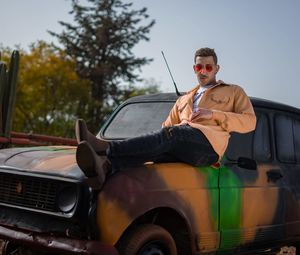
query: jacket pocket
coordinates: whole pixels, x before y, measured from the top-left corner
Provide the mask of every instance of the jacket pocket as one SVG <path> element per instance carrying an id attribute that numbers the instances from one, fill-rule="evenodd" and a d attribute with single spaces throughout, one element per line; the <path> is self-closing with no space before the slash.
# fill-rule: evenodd
<path id="1" fill-rule="evenodd" d="M 216 104 L 225 104 L 229 102 L 230 98 L 231 97 L 223 95 L 217 94 L 211 94 L 210 97 L 211 101 Z"/>

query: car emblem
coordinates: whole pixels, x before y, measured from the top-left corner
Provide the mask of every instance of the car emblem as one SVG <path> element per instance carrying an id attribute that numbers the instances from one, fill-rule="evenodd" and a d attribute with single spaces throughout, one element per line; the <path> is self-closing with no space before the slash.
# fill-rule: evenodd
<path id="1" fill-rule="evenodd" d="M 16 192 L 19 194 L 21 194 L 23 189 L 23 186 L 21 182 L 18 182 L 16 186 Z"/>

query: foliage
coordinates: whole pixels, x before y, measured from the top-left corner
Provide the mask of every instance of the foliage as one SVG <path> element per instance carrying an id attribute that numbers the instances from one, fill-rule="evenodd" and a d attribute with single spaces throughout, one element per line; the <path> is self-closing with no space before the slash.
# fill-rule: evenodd
<path id="1" fill-rule="evenodd" d="M 79 79 L 74 70 L 75 66 L 74 62 L 65 55 L 63 51 L 58 51 L 52 46 L 43 42 L 39 42 L 30 46 L 30 53 L 21 50 L 21 54 L 15 111 L 13 122 L 13 131 L 30 132 L 57 135 L 70 137 L 73 135 L 74 121 L 79 113 L 85 112 L 85 109 L 90 100 L 88 92 L 89 82 Z M 3 56 L 9 56 L 10 50 L 6 49 Z"/>
<path id="2" fill-rule="evenodd" d="M 124 3 L 120 0 L 88 0 L 88 6 L 83 6 L 79 4 L 77 0 L 72 0 L 72 9 L 71 14 L 74 15 L 74 23 L 70 24 L 62 21 L 59 22 L 64 28 L 61 34 L 50 32 L 53 36 L 57 37 L 60 43 L 64 46 L 66 54 L 75 60 L 77 74 L 82 78 L 90 80 L 91 90 L 91 94 L 97 106 L 89 116 L 93 118 L 89 121 L 94 124 L 101 122 L 107 112 L 111 111 L 120 101 L 120 97 L 126 97 L 133 93 L 133 88 L 129 85 L 140 79 L 137 72 L 143 65 L 147 64 L 152 60 L 145 57 L 137 58 L 132 52 L 133 47 L 142 40 L 148 41 L 149 39 L 147 35 L 154 24 L 154 19 L 145 25 L 148 16 L 146 7 L 140 10 L 131 10 L 132 3 Z M 121 83 L 128 85 L 120 86 Z"/>
<path id="3" fill-rule="evenodd" d="M 18 49 L 21 53 L 19 75 L 17 87 L 17 95 L 13 125 L 13 130 L 21 132 L 29 132 L 67 137 L 74 137 L 74 123 L 77 118 L 84 118 L 88 123 L 93 132 L 97 132 L 105 119 L 113 109 L 112 107 L 106 107 L 102 112 L 104 118 L 96 124 L 92 125 L 99 103 L 91 97 L 90 85 L 90 81 L 79 78 L 75 71 L 75 62 L 66 55 L 64 51 L 58 49 L 52 45 L 42 41 L 40 41 L 31 45 L 28 53 L 21 49 Z M 154 81 L 146 87 L 140 88 L 130 85 L 122 88 L 122 93 L 119 93 L 116 101 L 119 103 L 132 96 L 137 95 L 158 92 L 158 88 Z M 0 47 L 2 54 L 1 60 L 8 63 L 12 50 L 9 48 Z"/>

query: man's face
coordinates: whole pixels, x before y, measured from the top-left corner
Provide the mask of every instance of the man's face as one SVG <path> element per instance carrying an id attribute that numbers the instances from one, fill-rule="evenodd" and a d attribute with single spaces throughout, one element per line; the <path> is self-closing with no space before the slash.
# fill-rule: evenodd
<path id="1" fill-rule="evenodd" d="M 202 86 L 213 84 L 217 83 L 216 82 L 216 75 L 219 69 L 219 65 L 216 65 L 212 56 L 204 57 L 198 56 L 197 55 L 195 64 L 193 67 L 199 83 Z"/>

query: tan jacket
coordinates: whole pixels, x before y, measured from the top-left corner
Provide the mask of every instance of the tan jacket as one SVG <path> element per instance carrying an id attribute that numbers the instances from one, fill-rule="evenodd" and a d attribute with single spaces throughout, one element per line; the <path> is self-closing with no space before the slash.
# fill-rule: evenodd
<path id="1" fill-rule="evenodd" d="M 200 85 L 178 98 L 175 104 L 171 110 L 166 120 L 162 125 L 164 127 L 168 126 L 188 124 L 193 127 L 199 129 L 207 138 L 220 158 L 221 158 L 227 148 L 230 132 L 246 133 L 255 129 L 256 123 L 256 117 L 251 103 L 248 97 L 242 88 L 237 85 L 232 85 L 226 84 L 222 81 L 218 81 L 217 85 L 206 90 L 201 99 L 198 107 L 209 109 L 213 111 L 213 117 L 209 120 L 196 120 L 191 123 L 190 119 L 192 112 L 194 95 L 197 91 Z"/>

